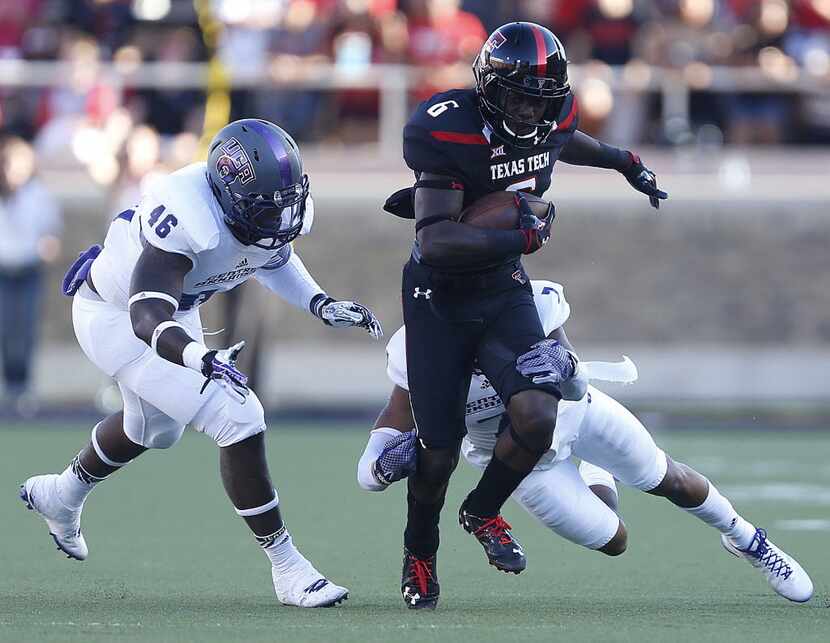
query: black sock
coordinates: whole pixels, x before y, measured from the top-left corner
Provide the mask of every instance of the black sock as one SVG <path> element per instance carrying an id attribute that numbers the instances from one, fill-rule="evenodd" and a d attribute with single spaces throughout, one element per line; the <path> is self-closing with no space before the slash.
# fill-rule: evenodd
<path id="1" fill-rule="evenodd" d="M 404 534 L 404 545 L 412 553 L 421 558 L 426 558 L 435 554 L 439 545 L 439 522 L 440 514 L 444 501 L 443 496 L 438 502 L 431 504 L 418 501 L 409 489 L 407 496 L 408 509 L 407 518 L 407 523 Z"/>
<path id="2" fill-rule="evenodd" d="M 529 472 L 518 472 L 510 468 L 495 456 L 493 456 L 476 488 L 468 495 L 465 508 L 471 514 L 482 517 L 493 517 L 499 514 L 504 503 Z"/>

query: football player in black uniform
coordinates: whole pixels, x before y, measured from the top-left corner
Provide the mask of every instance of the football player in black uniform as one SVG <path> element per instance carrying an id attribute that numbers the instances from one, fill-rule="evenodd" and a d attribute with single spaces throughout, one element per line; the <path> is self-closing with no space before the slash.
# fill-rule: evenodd
<path id="1" fill-rule="evenodd" d="M 480 541 L 491 564 L 503 571 L 519 573 L 526 567 L 525 555 L 500 514 L 502 505 L 551 444 L 561 389 L 552 382 L 538 384 L 516 371 L 516 358 L 545 338 L 520 256 L 538 251 L 548 239 L 554 214 L 552 204 L 545 219 L 534 217 L 521 192 L 543 195 L 549 187 L 555 161 L 616 169 L 656 207 L 668 196 L 657 188 L 655 177 L 633 153 L 605 145 L 578 131 L 578 106 L 568 82 L 566 54 L 560 40 L 549 30 L 533 23 L 517 22 L 499 27 L 488 39 L 474 63 L 475 89 L 438 93 L 419 106 L 404 129 L 404 159 L 416 176 L 415 187 L 392 195 L 385 208 L 415 218 L 416 242 L 403 274 L 402 293 L 411 402 L 418 433 L 417 468 L 408 481 L 408 509 L 401 592 L 409 608 L 435 608 L 439 593 L 436 565 L 439 517 L 450 476 L 458 461 L 460 441 L 465 433 L 465 403 L 474 365 L 485 374 L 506 404 L 510 421 L 501 432 L 492 459 L 476 488 L 468 496 L 459 510 L 460 525 Z M 455 221 L 462 209 L 491 192 L 516 190 L 521 222 L 517 230 L 484 229 Z M 561 346 L 561 381 L 572 377 L 576 363 Z"/>

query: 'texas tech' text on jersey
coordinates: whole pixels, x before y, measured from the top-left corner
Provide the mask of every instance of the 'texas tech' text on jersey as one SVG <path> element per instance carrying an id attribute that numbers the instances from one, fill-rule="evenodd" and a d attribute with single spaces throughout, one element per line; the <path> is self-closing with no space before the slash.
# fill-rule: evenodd
<path id="1" fill-rule="evenodd" d="M 492 191 L 519 190 L 541 196 L 550 188 L 553 166 L 578 125 L 578 109 L 576 100 L 572 95 L 566 100 L 556 126 L 547 139 L 532 149 L 511 148 L 492 135 L 482 119 L 474 90 L 453 90 L 437 94 L 418 106 L 404 130 L 404 158 L 408 166 L 418 174 L 422 172 L 433 173 L 457 179 L 464 187 L 464 208 Z"/>

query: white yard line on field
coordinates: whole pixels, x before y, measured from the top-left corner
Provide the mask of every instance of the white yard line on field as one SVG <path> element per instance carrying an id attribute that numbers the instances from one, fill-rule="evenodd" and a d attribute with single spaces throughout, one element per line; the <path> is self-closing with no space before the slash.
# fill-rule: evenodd
<path id="1" fill-rule="evenodd" d="M 774 481 L 758 484 L 749 483 L 734 485 L 727 485 L 722 488 L 722 492 L 733 501 L 749 502 L 758 501 L 768 501 L 785 502 L 808 505 L 830 505 L 830 487 L 818 485 L 793 482 Z"/>
<path id="2" fill-rule="evenodd" d="M 830 531 L 830 520 L 824 519 L 790 519 L 788 520 L 779 520 L 774 522 L 774 526 L 779 529 L 794 531 Z"/>

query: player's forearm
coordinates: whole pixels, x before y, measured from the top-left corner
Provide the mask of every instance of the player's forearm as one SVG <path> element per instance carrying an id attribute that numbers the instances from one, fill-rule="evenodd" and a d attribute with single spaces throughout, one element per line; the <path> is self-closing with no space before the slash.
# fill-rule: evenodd
<path id="1" fill-rule="evenodd" d="M 201 372 L 201 360 L 209 350 L 202 343 L 194 340 L 173 316 L 178 308 L 185 276 L 192 267 L 192 262 L 186 256 L 166 252 L 148 245 L 143 251 L 135 267 L 130 286 L 129 312 L 133 331 L 137 337 L 146 343 L 161 357 L 175 364 L 185 366 Z"/>
<path id="2" fill-rule="evenodd" d="M 161 357 L 175 364 L 201 370 L 201 359 L 208 350 L 204 345 L 194 340 L 172 316 L 173 309 L 166 301 L 159 299 L 146 299 L 135 301 L 130 307 L 130 318 L 135 335 L 149 346 Z"/>
<path id="3" fill-rule="evenodd" d="M 290 258 L 280 267 L 273 269 L 261 269 L 257 271 L 256 276 L 257 280 L 279 296 L 288 303 L 302 310 L 309 311 L 311 302 L 318 295 L 326 294 L 306 268 L 298 254 L 292 252 Z"/>
<path id="4" fill-rule="evenodd" d="M 563 150 L 560 156 L 560 160 L 568 164 L 584 166 L 589 166 L 616 170 L 623 173 L 630 168 L 633 162 L 633 158 L 630 152 L 603 143 L 577 130 Z"/>
<path id="5" fill-rule="evenodd" d="M 443 221 L 419 231 L 419 240 L 422 256 L 428 264 L 446 267 L 458 267 L 466 265 L 473 261 L 477 263 L 490 260 L 497 260 L 519 255 L 523 252 L 526 242 L 524 235 L 518 230 L 498 230 L 479 228 L 451 221 Z"/>
<path id="6" fill-rule="evenodd" d="M 414 429 L 415 425 L 408 391 L 396 385 L 393 390 L 386 404 L 380 413 L 373 426 L 373 430 L 384 427 L 393 429 L 400 432 L 406 432 Z"/>

